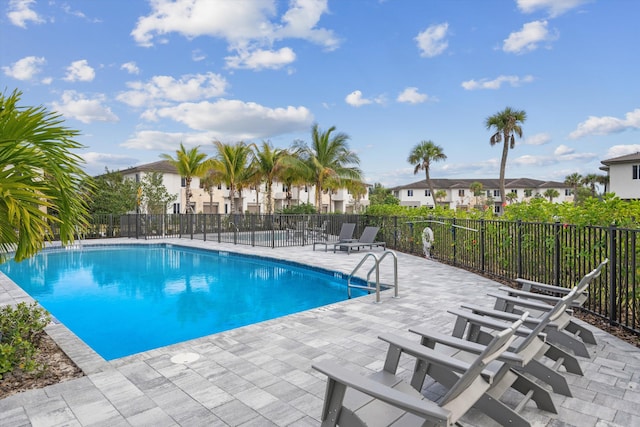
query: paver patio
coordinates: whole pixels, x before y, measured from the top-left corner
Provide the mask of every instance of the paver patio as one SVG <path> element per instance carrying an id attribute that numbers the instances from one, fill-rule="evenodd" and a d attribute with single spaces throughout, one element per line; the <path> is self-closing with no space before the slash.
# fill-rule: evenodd
<path id="1" fill-rule="evenodd" d="M 297 426 L 318 425 L 325 390 L 325 377 L 310 367 L 315 361 L 333 358 L 361 373 L 381 370 L 387 345 L 376 338 L 380 333 L 390 332 L 416 339 L 407 329 L 425 323 L 442 332 L 450 332 L 454 318 L 445 311 L 464 302 L 491 305 L 486 293 L 497 288 L 498 283 L 466 271 L 414 256 L 398 253 L 400 298 L 392 298 L 392 291 L 383 292 L 381 304 L 371 295 L 107 362 L 102 359 L 59 323 L 47 330 L 88 376 L 37 390 L 28 391 L 0 400 L 0 426 Z M 600 344 L 590 347 L 591 359 L 580 359 L 585 376 L 567 375 L 574 397 L 552 394 L 559 414 L 542 413 L 530 402 L 522 414 L 535 426 L 640 426 L 640 349 L 589 325 Z M 311 246 L 273 249 L 166 238 L 162 242 L 265 256 L 299 262 L 349 274 L 364 255 L 314 251 Z M 0 273 L 0 305 L 30 298 L 5 276 Z M 461 420 L 466 426 L 494 426 L 493 421 L 479 412 L 471 411 Z M 381 265 L 382 282 L 390 282 L 393 262 L 388 256 Z M 410 357 L 402 360 L 400 373 L 408 377 L 413 366 Z M 183 363 L 170 359 L 190 353 L 197 354 L 198 360 Z M 159 243 L 122 239 L 110 239 L 99 243 Z M 437 385 L 427 384 L 424 393 L 438 394 Z"/>

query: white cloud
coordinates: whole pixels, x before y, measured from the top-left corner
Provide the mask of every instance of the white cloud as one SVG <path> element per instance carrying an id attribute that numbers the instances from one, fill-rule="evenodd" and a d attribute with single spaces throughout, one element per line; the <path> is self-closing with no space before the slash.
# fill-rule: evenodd
<path id="1" fill-rule="evenodd" d="M 10 0 L 7 16 L 12 24 L 22 28 L 26 28 L 28 22 L 32 22 L 38 24 L 45 22 L 31 7 L 35 2 L 35 0 Z"/>
<path id="2" fill-rule="evenodd" d="M 397 98 L 396 97 L 397 102 L 415 104 L 422 103 L 428 100 L 428 95 L 426 94 L 419 93 L 418 88 L 414 87 L 407 87 L 399 94 Z"/>
<path id="3" fill-rule="evenodd" d="M 71 64 L 67 69 L 67 73 L 63 80 L 73 82 L 76 81 L 92 81 L 95 77 L 95 72 L 93 68 L 89 66 L 87 60 L 79 60 L 71 63 Z"/>
<path id="4" fill-rule="evenodd" d="M 510 34 L 508 38 L 504 40 L 503 49 L 506 52 L 519 54 L 537 49 L 539 44 L 542 42 L 549 42 L 557 39 L 557 34 L 551 34 L 547 28 L 547 21 L 535 21 L 524 24 L 521 30 Z"/>
<path id="5" fill-rule="evenodd" d="M 192 51 L 192 53 L 191 57 L 194 62 L 199 62 L 205 59 L 206 59 L 207 56 L 199 49 L 196 49 Z"/>
<path id="6" fill-rule="evenodd" d="M 19 60 L 7 67 L 1 67 L 6 75 L 15 79 L 25 81 L 30 80 L 41 72 L 41 66 L 47 62 L 44 57 L 29 56 Z"/>
<path id="7" fill-rule="evenodd" d="M 247 66 L 253 62 L 243 60 L 245 56 L 255 60 L 255 64 L 262 68 L 274 68 L 274 64 L 295 59 L 291 48 L 272 49 L 275 42 L 291 38 L 306 40 L 320 45 L 329 50 L 337 48 L 339 41 L 330 30 L 316 27 L 322 15 L 328 12 L 327 0 L 291 0 L 288 8 L 278 21 L 276 4 L 272 1 L 256 0 L 244 0 L 240 2 L 201 0 L 178 0 L 174 1 L 159 0 L 151 2 L 152 10 L 149 15 L 140 17 L 131 35 L 138 44 L 145 46 L 153 46 L 154 38 L 176 33 L 188 38 L 206 36 L 225 39 L 229 45 L 229 50 L 239 54 L 231 57 L 231 63 L 240 63 Z M 260 56 L 265 53 L 271 52 L 267 59 Z M 270 62 L 272 67 L 265 67 Z M 255 59 L 252 51 L 257 53 Z"/>
<path id="8" fill-rule="evenodd" d="M 376 103 L 377 104 L 383 104 L 385 101 L 384 96 L 379 96 L 373 99 L 364 98 L 362 92 L 359 90 L 355 90 L 345 97 L 345 102 L 350 105 L 355 107 L 359 107 L 364 105 Z"/>
<path id="9" fill-rule="evenodd" d="M 126 70 L 129 74 L 136 74 L 136 75 L 140 73 L 140 69 L 139 68 L 134 61 L 130 61 L 132 62 L 128 62 L 121 65 L 120 69 Z"/>
<path id="10" fill-rule="evenodd" d="M 153 76 L 149 82 L 128 82 L 127 85 L 131 90 L 121 93 L 117 97 L 118 100 L 134 107 L 151 107 L 155 105 L 166 105 L 171 102 L 180 102 L 193 101 L 220 96 L 224 94 L 228 85 L 227 81 L 221 76 L 211 72 L 204 74 L 183 75 L 178 80 L 170 76 Z"/>
<path id="11" fill-rule="evenodd" d="M 640 144 L 631 144 L 629 145 L 616 145 L 609 148 L 607 152 L 607 159 L 618 157 L 629 154 L 633 154 L 639 152 L 640 152 Z"/>
<path id="12" fill-rule="evenodd" d="M 144 117 L 148 119 L 155 119 L 168 118 L 186 125 L 195 130 L 214 132 L 227 138 L 244 140 L 258 138 L 267 138 L 279 135 L 308 129 L 313 121 L 313 116 L 307 108 L 299 107 L 269 108 L 256 103 L 222 99 L 215 102 L 183 103 L 176 106 L 147 111 Z"/>
<path id="13" fill-rule="evenodd" d="M 202 151 L 206 151 L 207 146 L 210 145 L 213 152 L 213 146 L 211 142 L 216 139 L 220 139 L 220 135 L 210 132 L 195 133 L 175 132 L 166 132 L 150 130 L 137 131 L 134 137 L 127 140 L 121 146 L 126 148 L 156 151 L 174 151 L 177 146 L 182 143 L 187 147 L 202 146 Z"/>
<path id="14" fill-rule="evenodd" d="M 551 140 L 551 136 L 547 133 L 540 133 L 527 137 L 523 140 L 523 143 L 529 145 L 543 145 L 549 143 Z"/>
<path id="15" fill-rule="evenodd" d="M 258 49 L 251 51 L 239 51 L 236 56 L 230 56 L 225 58 L 228 67 L 235 69 L 252 69 L 256 70 L 265 69 L 278 69 L 295 61 L 296 56 L 292 49 L 285 47 L 276 51 L 270 50 L 264 50 Z"/>
<path id="16" fill-rule="evenodd" d="M 588 2 L 589 0 L 517 0 L 518 8 L 524 13 L 531 13 L 541 9 L 546 9 L 551 17 L 556 17 L 570 10 Z"/>
<path id="17" fill-rule="evenodd" d="M 74 91 L 65 91 L 62 95 L 61 102 L 52 102 L 53 109 L 68 118 L 73 118 L 83 123 L 102 122 L 116 122 L 120 119 L 113 113 L 109 107 L 102 105 L 106 99 L 104 95 L 97 95 L 92 99 L 86 98 L 85 96 Z"/>
<path id="18" fill-rule="evenodd" d="M 575 130 L 569 134 L 569 139 L 577 139 L 585 136 L 596 135 L 605 135 L 622 132 L 626 130 L 635 130 L 640 129 L 640 108 L 639 108 L 625 114 L 625 118 L 623 119 L 607 116 L 599 117 L 591 116 L 585 121 L 579 124 Z"/>
<path id="19" fill-rule="evenodd" d="M 127 168 L 135 165 L 138 161 L 138 159 L 126 155 L 92 152 L 85 153 L 82 153 L 82 157 L 85 162 L 85 169 L 92 174 L 101 174 L 105 173 L 105 168 L 107 167 L 111 170 L 117 170 Z"/>
<path id="20" fill-rule="evenodd" d="M 434 57 L 444 52 L 448 46 L 448 43 L 446 39 L 448 28 L 448 23 L 443 23 L 441 24 L 433 25 L 418 34 L 415 39 L 421 52 L 420 56 L 425 57 Z"/>
<path id="21" fill-rule="evenodd" d="M 462 83 L 462 87 L 467 90 L 490 89 L 498 89 L 505 83 L 506 83 L 513 87 L 517 87 L 524 83 L 531 83 L 535 79 L 530 74 L 523 77 L 502 75 L 492 80 L 482 79 L 477 81 L 473 79 Z"/>
<path id="22" fill-rule="evenodd" d="M 561 156 L 571 154 L 575 152 L 575 149 L 569 147 L 565 145 L 559 145 L 554 151 L 554 155 L 559 156 Z"/>

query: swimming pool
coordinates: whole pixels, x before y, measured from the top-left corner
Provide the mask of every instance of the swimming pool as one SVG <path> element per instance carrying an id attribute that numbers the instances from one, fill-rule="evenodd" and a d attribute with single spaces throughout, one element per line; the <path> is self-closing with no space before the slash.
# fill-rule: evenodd
<path id="1" fill-rule="evenodd" d="M 347 299 L 346 280 L 341 274 L 291 263 L 277 262 L 265 258 L 161 244 L 149 245 L 88 246 L 71 250 L 46 250 L 34 257 L 19 263 L 12 261 L 0 265 L 2 271 L 105 359 L 109 360 L 333 303 Z"/>

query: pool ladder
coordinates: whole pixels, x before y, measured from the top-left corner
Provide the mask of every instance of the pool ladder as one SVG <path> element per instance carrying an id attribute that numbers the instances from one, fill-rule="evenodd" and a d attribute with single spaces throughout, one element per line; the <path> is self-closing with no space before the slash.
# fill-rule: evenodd
<path id="1" fill-rule="evenodd" d="M 367 253 L 354 269 L 348 277 L 347 284 L 348 294 L 348 298 L 351 298 L 351 289 L 353 288 L 366 290 L 370 292 L 375 290 L 376 294 L 376 303 L 380 303 L 380 293 L 381 287 L 388 288 L 394 288 L 394 298 L 398 297 L 398 280 L 397 255 L 392 250 L 385 250 L 380 257 L 371 252 Z M 380 275 L 379 271 L 381 262 L 387 255 L 391 255 L 394 260 L 394 269 L 393 273 L 394 279 L 394 285 L 380 284 Z M 351 284 L 351 280 L 354 275 L 370 256 L 374 258 L 374 264 L 367 274 L 367 285 L 361 285 Z M 375 287 L 371 286 L 372 283 L 370 279 L 371 275 L 375 270 Z"/>

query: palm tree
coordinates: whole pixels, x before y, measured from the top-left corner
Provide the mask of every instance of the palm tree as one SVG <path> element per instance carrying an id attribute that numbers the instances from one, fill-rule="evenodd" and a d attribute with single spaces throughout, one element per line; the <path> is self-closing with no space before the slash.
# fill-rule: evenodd
<path id="1" fill-rule="evenodd" d="M 506 202 L 505 183 L 505 174 L 508 150 L 515 148 L 515 135 L 521 138 L 523 134 L 521 125 L 526 119 L 526 112 L 523 110 L 514 110 L 510 107 L 506 107 L 503 111 L 499 112 L 492 116 L 488 117 L 485 121 L 485 125 L 488 130 L 495 130 L 495 132 L 490 138 L 490 142 L 491 146 L 495 145 L 501 142 L 503 143 L 503 148 L 500 167 L 500 176 L 499 180 L 501 201 L 504 206 Z"/>
<path id="2" fill-rule="evenodd" d="M 229 213 L 234 213 L 234 200 L 236 191 L 241 192 L 243 188 L 250 182 L 254 175 L 251 165 L 253 158 L 253 145 L 248 145 L 243 142 L 239 142 L 235 144 L 226 144 L 219 141 L 214 141 L 217 152 L 209 164 L 216 181 L 219 182 L 224 182 L 229 190 L 229 196 L 230 200 L 229 209 Z"/>
<path id="3" fill-rule="evenodd" d="M 592 197 L 596 197 L 596 185 L 598 182 L 598 175 L 596 174 L 586 174 L 582 179 L 581 183 L 589 188 Z"/>
<path id="4" fill-rule="evenodd" d="M 430 176 L 430 167 L 433 162 L 444 161 L 447 157 L 443 152 L 443 148 L 429 140 L 427 141 L 422 141 L 412 148 L 407 161 L 411 164 L 415 166 L 414 170 L 414 174 L 416 174 L 421 170 L 425 171 L 426 180 L 435 205 L 436 203 L 435 191 Z"/>
<path id="5" fill-rule="evenodd" d="M 167 154 L 161 154 L 161 158 L 165 159 L 176 168 L 181 177 L 185 178 L 185 213 L 193 213 L 193 209 L 191 205 L 190 200 L 192 195 L 191 190 L 191 185 L 193 177 L 202 177 L 206 172 L 208 168 L 208 164 L 205 153 L 199 152 L 199 147 L 195 147 L 191 149 L 187 150 L 181 142 L 175 157 Z"/>
<path id="6" fill-rule="evenodd" d="M 577 204 L 578 200 L 578 189 L 582 184 L 583 178 L 580 174 L 576 172 L 569 175 L 565 177 L 564 183 L 572 188 L 572 192 L 574 200 L 574 204 L 578 205 Z"/>
<path id="7" fill-rule="evenodd" d="M 550 189 L 552 188 L 548 189 L 543 193 L 543 196 L 548 198 L 550 203 L 555 198 L 559 196 L 559 192 L 555 189 Z"/>
<path id="8" fill-rule="evenodd" d="M 44 106 L 32 107 L 19 106 L 22 92 L 15 90 L 10 95 L 0 94 L 0 261 L 6 260 L 6 254 L 13 252 L 15 261 L 19 261 L 34 255 L 44 247 L 45 241 L 53 238 L 52 224 L 59 228 L 60 239 L 63 244 L 73 242 L 75 234 L 88 224 L 86 197 L 81 197 L 80 191 L 84 189 L 89 198 L 92 192 L 91 179 L 81 168 L 82 158 L 73 152 L 84 147 L 73 139 L 80 135 L 79 131 L 64 126 L 60 113 L 48 112 Z"/>
<path id="9" fill-rule="evenodd" d="M 482 195 L 483 191 L 483 184 L 479 182 L 475 181 L 470 184 L 470 190 L 472 191 L 474 198 L 474 207 L 478 207 L 478 197 Z"/>
<path id="10" fill-rule="evenodd" d="M 277 148 L 273 148 L 269 142 L 263 141 L 261 149 L 255 147 L 254 152 L 254 164 L 257 179 L 265 182 L 266 200 L 266 213 L 269 214 L 273 213 L 273 208 L 272 187 L 274 180 L 280 180 L 287 166 L 287 159 L 291 156 L 287 150 Z M 257 198 L 259 201 L 259 191 Z M 256 188 L 259 188 L 259 182 L 258 184 Z"/>
<path id="11" fill-rule="evenodd" d="M 316 123 L 312 128 L 312 140 L 311 147 L 300 141 L 294 142 L 294 147 L 299 153 L 300 157 L 307 165 L 311 173 L 312 181 L 315 186 L 315 200 L 316 208 L 320 213 L 322 192 L 325 188 L 325 181 L 331 177 L 335 179 L 361 179 L 362 172 L 357 166 L 360 162 L 358 155 L 350 150 L 347 143 L 349 136 L 344 133 L 331 134 L 336 130 L 335 126 L 331 127 L 326 131 L 321 131 Z"/>
<path id="12" fill-rule="evenodd" d="M 597 175 L 597 183 L 603 186 L 603 190 L 602 194 L 606 194 L 607 192 L 607 187 L 609 183 L 609 176 L 607 175 Z"/>

